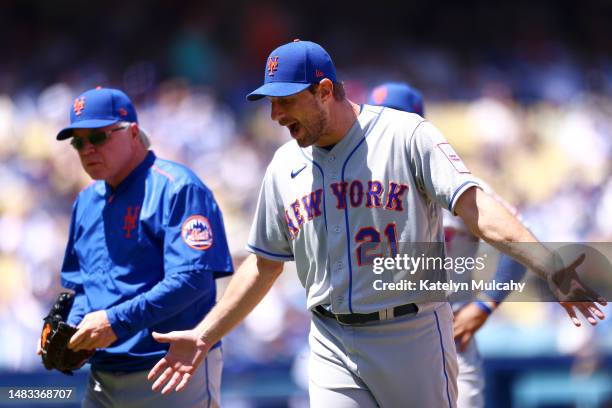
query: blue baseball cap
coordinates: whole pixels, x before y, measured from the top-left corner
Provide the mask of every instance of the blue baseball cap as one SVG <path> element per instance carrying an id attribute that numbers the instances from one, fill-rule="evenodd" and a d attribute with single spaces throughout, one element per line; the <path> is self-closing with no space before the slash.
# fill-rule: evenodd
<path id="1" fill-rule="evenodd" d="M 367 103 L 371 105 L 384 106 L 395 109 L 418 114 L 424 117 L 424 107 L 423 98 L 420 92 L 405 83 L 389 82 L 378 86 L 373 89 L 370 94 Z"/>
<path id="2" fill-rule="evenodd" d="M 57 135 L 56 140 L 63 140 L 71 137 L 73 129 L 88 128 L 98 128 L 108 126 L 121 121 L 132 122 L 138 122 L 136 111 L 131 101 L 127 95 L 120 90 L 108 88 L 97 87 L 80 94 L 74 101 L 70 111 L 70 125 L 61 130 Z"/>
<path id="3" fill-rule="evenodd" d="M 252 101 L 260 99 L 266 96 L 288 96 L 301 92 L 313 84 L 318 84 L 322 79 L 327 78 L 337 83 L 335 67 L 329 54 L 318 44 L 308 41 L 295 40 L 277 48 L 268 56 L 264 72 L 264 84 L 246 96 L 248 101 Z"/>

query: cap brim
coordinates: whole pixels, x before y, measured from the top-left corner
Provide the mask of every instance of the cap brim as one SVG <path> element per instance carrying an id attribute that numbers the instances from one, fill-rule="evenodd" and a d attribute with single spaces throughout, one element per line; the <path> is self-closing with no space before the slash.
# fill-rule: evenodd
<path id="1" fill-rule="evenodd" d="M 98 119 L 93 119 L 91 120 L 85 120 L 76 122 L 68 126 L 60 131 L 56 136 L 56 140 L 64 140 L 70 138 L 74 129 L 82 129 L 99 128 L 111 125 L 120 121 L 117 119 L 108 120 Z"/>
<path id="2" fill-rule="evenodd" d="M 276 82 L 270 82 L 263 85 L 247 95 L 246 99 L 249 101 L 255 101 L 267 96 L 277 97 L 288 96 L 298 93 L 308 88 L 312 84 L 308 83 L 298 83 Z"/>

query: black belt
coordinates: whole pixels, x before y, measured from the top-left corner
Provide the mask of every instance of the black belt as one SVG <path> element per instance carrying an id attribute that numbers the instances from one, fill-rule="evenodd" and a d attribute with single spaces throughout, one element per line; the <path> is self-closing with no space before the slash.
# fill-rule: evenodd
<path id="1" fill-rule="evenodd" d="M 393 319 L 393 318 L 411 314 L 416 314 L 418 311 L 418 305 L 411 303 L 380 311 L 367 314 L 359 314 L 355 313 L 351 314 L 335 314 L 329 311 L 320 305 L 316 306 L 314 310 L 317 313 L 323 316 L 335 319 L 340 323 L 345 325 L 364 324 L 369 322 Z"/>

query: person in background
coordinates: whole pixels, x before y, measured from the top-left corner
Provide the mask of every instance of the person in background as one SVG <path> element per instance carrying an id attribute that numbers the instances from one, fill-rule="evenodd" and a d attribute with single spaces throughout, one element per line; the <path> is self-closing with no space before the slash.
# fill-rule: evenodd
<path id="1" fill-rule="evenodd" d="M 453 333 L 458 350 L 457 354 L 459 366 L 457 381 L 458 385 L 458 399 L 457 403 L 459 408 L 484 408 L 484 393 L 485 379 L 481 358 L 474 335 L 485 323 L 491 314 L 504 299 L 509 295 L 510 291 L 485 291 L 479 294 L 472 291 L 448 294 L 454 314 Z M 381 106 L 417 114 L 424 117 L 424 104 L 422 94 L 408 83 L 388 82 L 373 88 L 369 95 L 367 104 Z M 444 209 L 443 222 L 447 257 L 456 258 L 475 259 L 482 241 L 471 233 L 460 217 L 454 215 Z M 526 267 L 505 254 L 501 254 L 493 280 L 501 283 L 520 282 L 526 273 Z M 453 281 L 471 282 L 472 278 L 472 270 L 468 270 L 460 274 L 451 272 Z M 518 217 L 518 211 L 495 194 L 494 197 L 514 215 Z M 482 189 L 494 195 L 489 186 L 481 182 Z"/>

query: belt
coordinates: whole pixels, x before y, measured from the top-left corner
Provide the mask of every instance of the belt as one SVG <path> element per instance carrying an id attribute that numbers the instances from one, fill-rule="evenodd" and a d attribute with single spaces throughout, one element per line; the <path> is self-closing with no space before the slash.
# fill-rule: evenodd
<path id="1" fill-rule="evenodd" d="M 314 312 L 326 317 L 332 318 L 342 324 L 347 325 L 364 324 L 370 322 L 388 320 L 398 317 L 411 314 L 416 314 L 418 311 L 418 305 L 411 303 L 392 308 L 384 309 L 380 311 L 367 314 L 359 314 L 355 313 L 351 314 L 335 314 L 327 310 L 323 306 L 319 305 L 314 308 Z"/>

